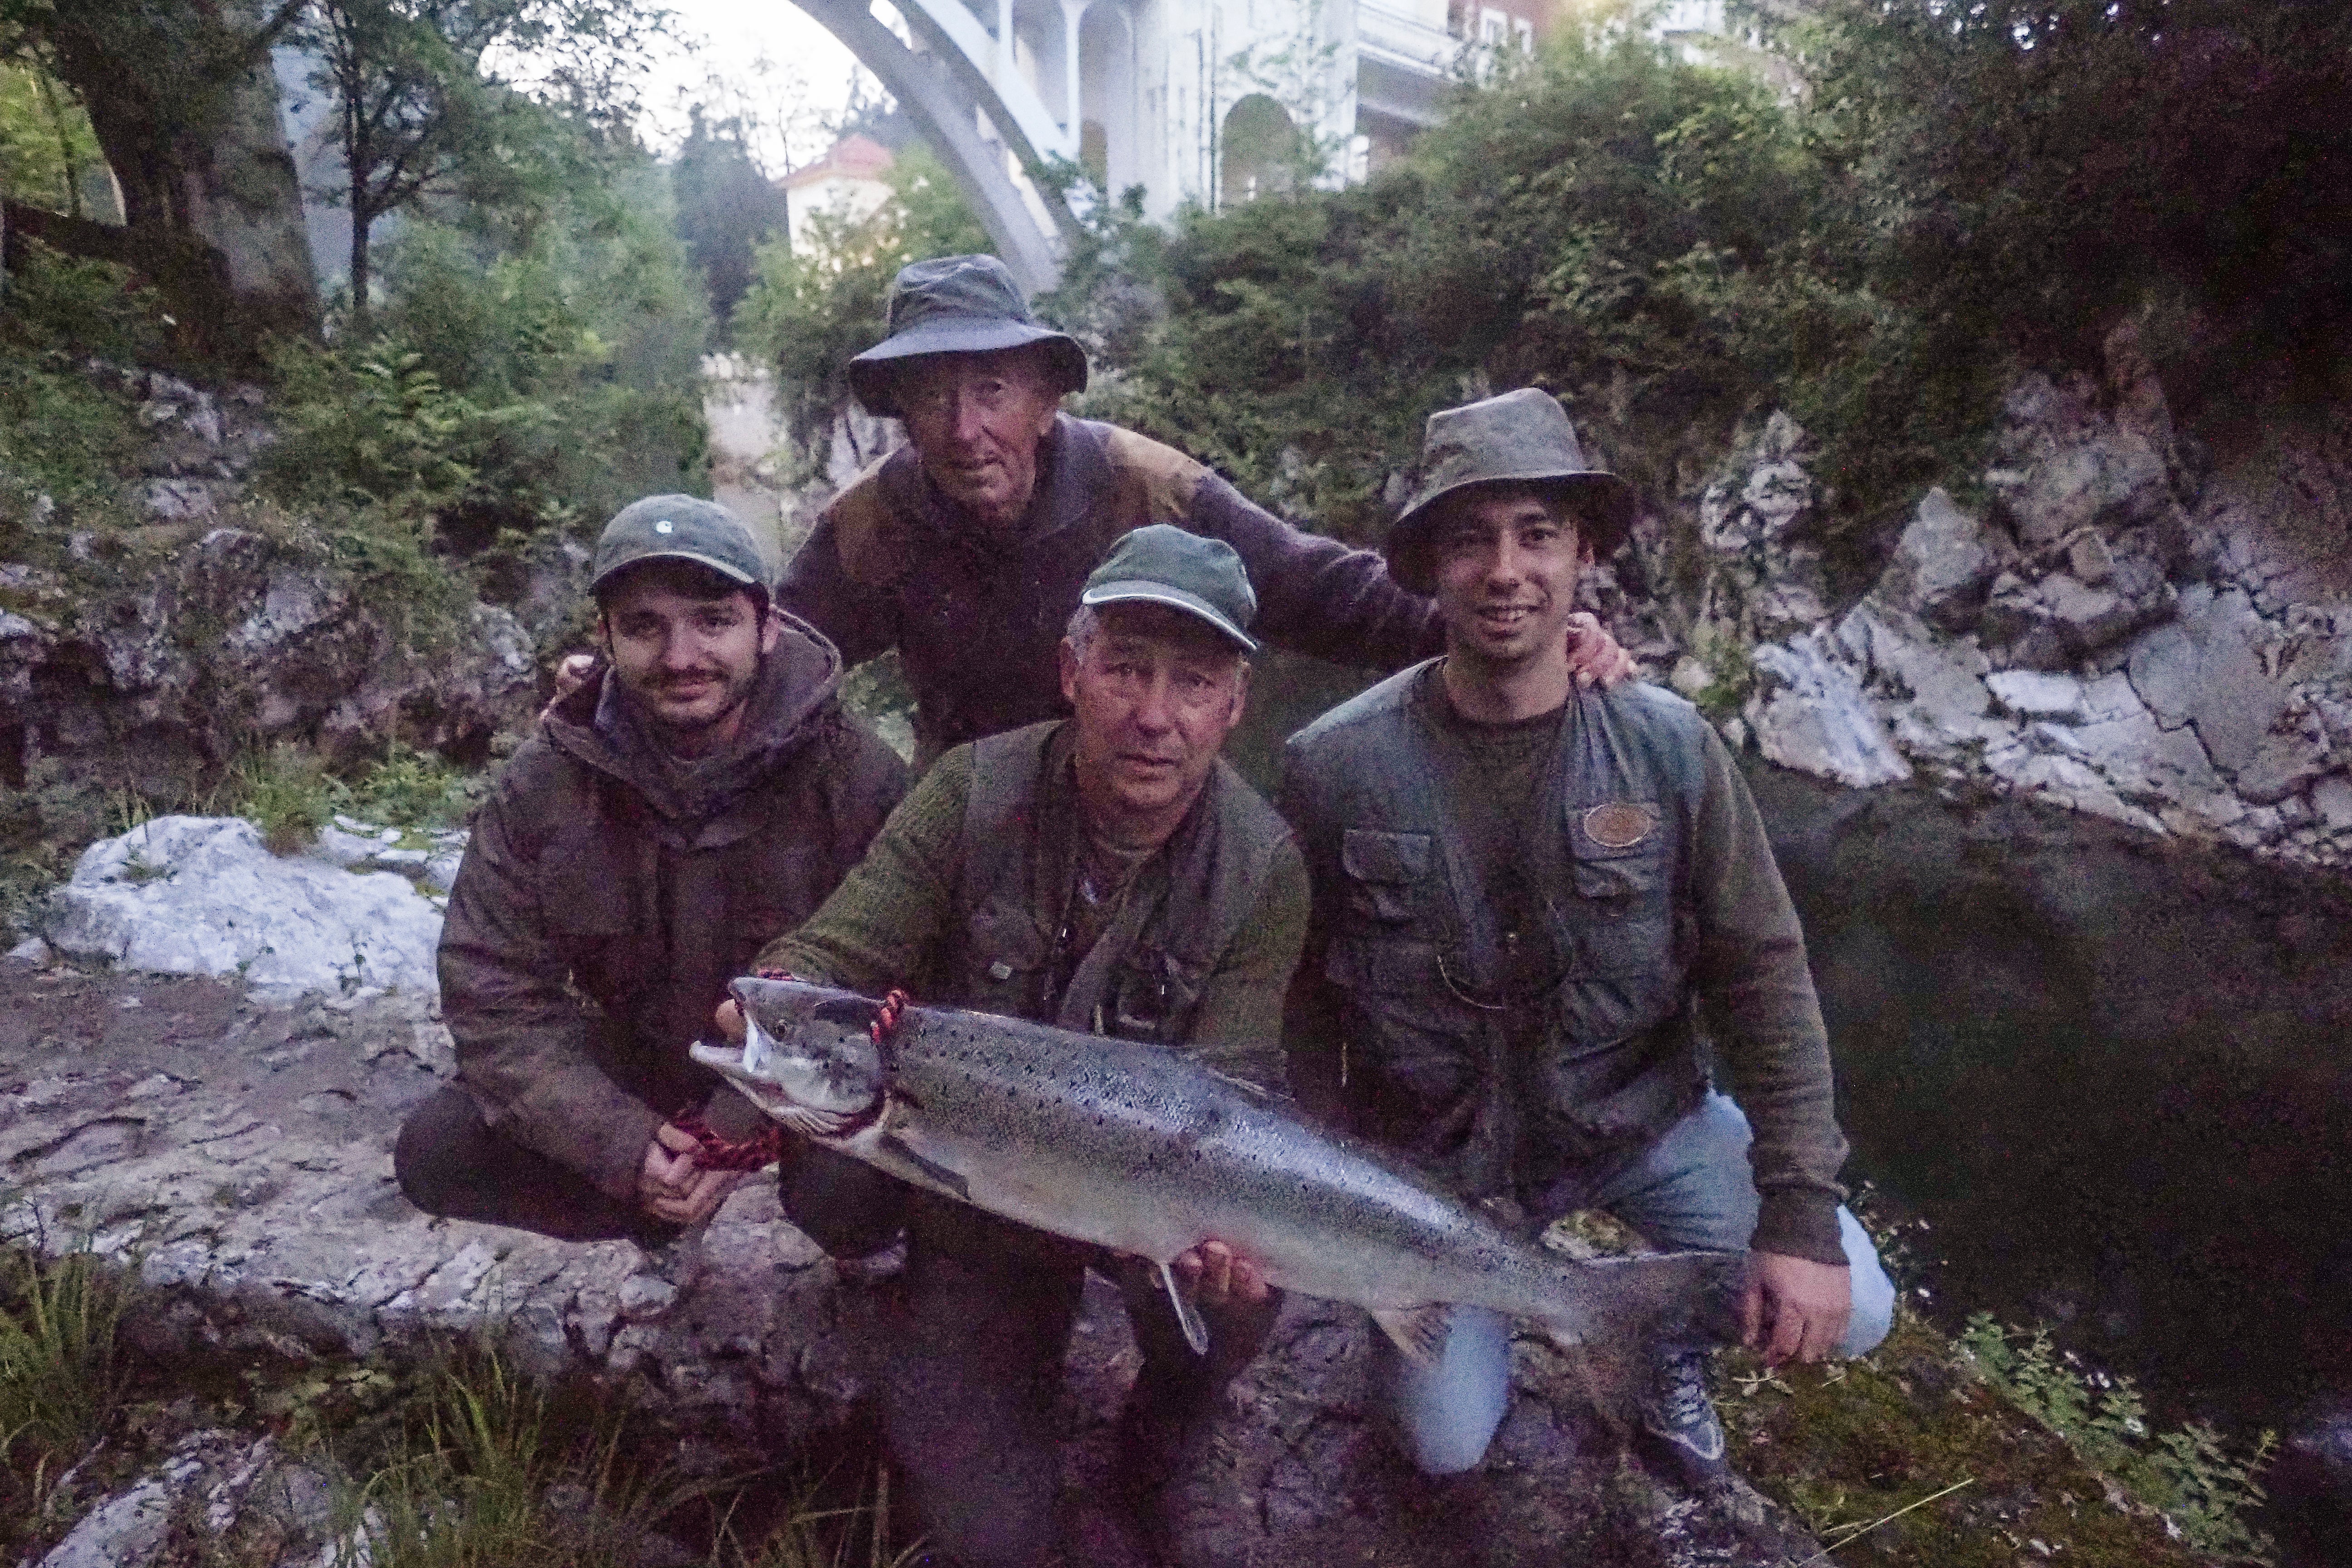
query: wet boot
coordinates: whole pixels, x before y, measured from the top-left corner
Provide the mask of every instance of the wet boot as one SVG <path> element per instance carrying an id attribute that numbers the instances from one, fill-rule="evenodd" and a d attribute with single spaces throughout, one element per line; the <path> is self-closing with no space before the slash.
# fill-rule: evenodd
<path id="1" fill-rule="evenodd" d="M 1730 1477 L 1725 1431 L 1707 1389 L 1708 1355 L 1704 1350 L 1684 1349 L 1661 1352 L 1636 1413 L 1635 1436 L 1637 1449 L 1649 1463 L 1692 1492 L 1705 1491 Z"/>

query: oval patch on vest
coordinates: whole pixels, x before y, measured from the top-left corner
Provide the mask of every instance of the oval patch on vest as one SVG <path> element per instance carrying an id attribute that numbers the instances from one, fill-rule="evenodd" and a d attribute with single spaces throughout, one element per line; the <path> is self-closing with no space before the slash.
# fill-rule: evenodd
<path id="1" fill-rule="evenodd" d="M 1582 825 L 1585 834 L 1594 844 L 1608 849 L 1630 848 L 1641 843 L 1653 831 L 1653 819 L 1649 812 L 1637 805 L 1617 802 L 1591 807 L 1582 816 Z"/>

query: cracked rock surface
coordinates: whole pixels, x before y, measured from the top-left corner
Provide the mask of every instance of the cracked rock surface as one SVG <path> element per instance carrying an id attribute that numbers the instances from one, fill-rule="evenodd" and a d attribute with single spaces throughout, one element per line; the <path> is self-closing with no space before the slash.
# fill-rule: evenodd
<path id="1" fill-rule="evenodd" d="M 137 1268 L 148 1290 L 129 1326 L 141 1352 L 163 1359 L 205 1347 L 300 1360 L 421 1349 L 437 1333 L 488 1328 L 532 1370 L 583 1372 L 630 1385 L 650 1418 L 677 1433 L 680 1465 L 706 1476 L 753 1468 L 818 1443 L 856 1418 L 890 1342 L 895 1286 L 848 1279 L 780 1214 L 771 1183 L 749 1181 L 706 1226 L 652 1255 L 630 1242 L 576 1244 L 422 1215 L 396 1191 L 391 1152 L 400 1119 L 454 1068 L 448 1037 L 426 1004 L 402 992 L 276 1005 L 214 978 L 48 970 L 12 958 L 0 973 L 0 1236 L 54 1253 L 86 1246 Z M 1680 1495 L 1632 1465 L 1591 1402 L 1603 1363 L 1577 1367 L 1544 1343 L 1519 1346 L 1516 1407 L 1481 1471 L 1449 1493 L 1442 1530 L 1373 1413 L 1367 1381 L 1372 1329 L 1355 1310 L 1293 1299 L 1266 1354 L 1236 1384 L 1208 1440 L 1171 1486 L 1170 1552 L 1185 1564 L 1420 1562 L 1437 1535 L 1472 1545 L 1443 1560 L 1499 1563 L 1559 1560 L 1562 1552 L 1615 1563 L 1801 1560 L 1796 1537 L 1743 1485 L 1706 1499 Z M 1114 1289 L 1092 1279 L 1069 1360 L 1065 1467 L 1074 1532 L 1089 1563 L 1145 1563 L 1136 1528 L 1107 1502 L 1116 1415 L 1138 1358 Z M 240 1472 L 237 1453 L 185 1453 L 85 1518 L 51 1563 L 139 1562 L 142 1521 L 179 1497 L 206 1498 Z"/>

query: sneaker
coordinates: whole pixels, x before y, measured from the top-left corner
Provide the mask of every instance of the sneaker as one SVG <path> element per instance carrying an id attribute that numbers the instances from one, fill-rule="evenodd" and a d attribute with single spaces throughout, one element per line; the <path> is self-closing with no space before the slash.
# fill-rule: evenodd
<path id="1" fill-rule="evenodd" d="M 1725 1431 L 1706 1386 L 1707 1355 L 1703 1350 L 1680 1350 L 1660 1354 L 1652 1384 L 1638 1413 L 1637 1438 L 1643 1456 L 1690 1489 L 1701 1490 L 1729 1477 Z"/>

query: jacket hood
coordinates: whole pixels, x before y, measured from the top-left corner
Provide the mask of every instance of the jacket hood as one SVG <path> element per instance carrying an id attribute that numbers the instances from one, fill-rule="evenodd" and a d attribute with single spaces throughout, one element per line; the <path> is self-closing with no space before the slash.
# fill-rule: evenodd
<path id="1" fill-rule="evenodd" d="M 773 650 L 763 657 L 746 706 L 744 722 L 732 747 L 710 757 L 680 760 L 667 752 L 609 668 L 599 679 L 553 704 L 541 719 L 541 731 L 554 748 L 638 793 L 662 817 L 689 823 L 712 817 L 812 742 L 835 708 L 845 666 L 835 647 L 809 624 L 778 608 L 782 631 Z"/>

